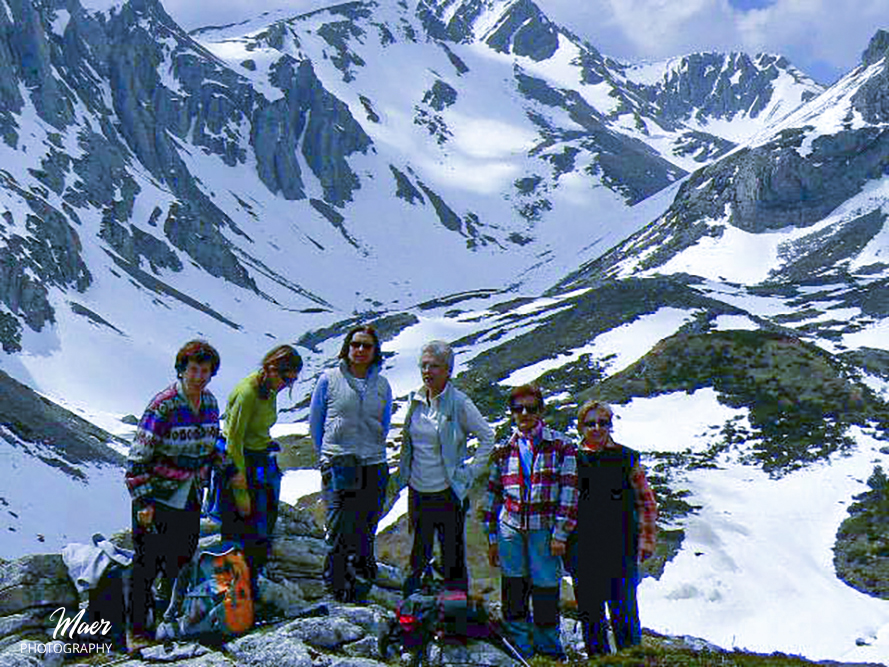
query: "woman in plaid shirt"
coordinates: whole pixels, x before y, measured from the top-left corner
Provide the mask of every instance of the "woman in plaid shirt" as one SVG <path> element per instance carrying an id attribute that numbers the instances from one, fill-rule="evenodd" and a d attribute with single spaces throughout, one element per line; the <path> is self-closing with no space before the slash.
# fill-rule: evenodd
<path id="1" fill-rule="evenodd" d="M 542 420 L 543 394 L 536 385 L 523 385 L 510 392 L 510 408 L 517 428 L 508 442 L 493 451 L 486 501 L 483 513 L 489 539 L 489 562 L 501 568 L 501 594 L 504 625 L 520 652 L 528 658 L 536 653 L 559 659 L 564 658 L 560 637 L 558 605 L 561 574 L 561 558 L 565 553 L 567 540 L 576 523 L 577 493 L 575 448 L 568 437 L 545 426 Z M 533 627 L 528 621 L 529 597 L 533 603 Z"/>

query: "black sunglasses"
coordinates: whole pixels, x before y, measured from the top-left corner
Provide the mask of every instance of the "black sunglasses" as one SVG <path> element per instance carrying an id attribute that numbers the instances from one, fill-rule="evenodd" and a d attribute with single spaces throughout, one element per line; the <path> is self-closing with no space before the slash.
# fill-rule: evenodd
<path id="1" fill-rule="evenodd" d="M 590 428 L 597 426 L 601 428 L 608 428 L 612 426 L 612 421 L 609 419 L 600 419 L 596 420 L 583 421 L 583 426 Z"/>
<path id="2" fill-rule="evenodd" d="M 371 342 L 359 341 L 350 341 L 350 347 L 354 349 L 370 349 L 374 348 L 375 344 Z"/>
<path id="3" fill-rule="evenodd" d="M 524 413 L 527 414 L 534 414 L 538 413 L 540 409 L 540 405 L 533 405 L 533 406 L 518 404 L 511 404 L 510 409 L 513 413 L 518 414 Z"/>

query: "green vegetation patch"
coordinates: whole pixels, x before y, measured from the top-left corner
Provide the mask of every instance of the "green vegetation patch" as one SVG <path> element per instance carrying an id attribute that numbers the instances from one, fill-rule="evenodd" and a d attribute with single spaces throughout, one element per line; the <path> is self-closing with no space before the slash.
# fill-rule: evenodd
<path id="1" fill-rule="evenodd" d="M 625 403 L 633 397 L 647 397 L 679 391 L 693 392 L 701 387 L 712 387 L 718 392 L 720 402 L 735 408 L 749 408 L 750 430 L 739 423 L 727 424 L 723 432 L 723 445 L 740 451 L 744 460 L 758 464 L 771 474 L 782 474 L 851 447 L 855 444 L 847 432 L 850 425 L 889 424 L 889 406 L 859 381 L 848 366 L 818 347 L 785 334 L 745 330 L 677 334 L 663 340 L 635 364 L 582 394 L 579 401 L 593 396 L 617 403 Z"/>
<path id="2" fill-rule="evenodd" d="M 516 369 L 526 367 L 545 359 L 554 359 L 586 345 L 597 336 L 666 307 L 687 309 L 704 313 L 702 321 L 695 324 L 706 329 L 708 320 L 722 314 L 741 314 L 742 310 L 702 295 L 688 285 L 688 277 L 671 276 L 642 279 L 630 279 L 605 284 L 554 305 L 550 314 L 541 314 L 534 327 L 495 346 L 474 357 L 459 378 L 460 384 L 484 414 L 490 418 L 502 415 L 508 389 L 496 383 L 508 377 Z M 578 392 L 598 381 L 602 373 L 602 360 L 592 361 L 588 355 L 537 379 L 547 394 Z M 454 342 L 455 348 L 477 344 L 481 341 L 507 337 L 510 326 L 518 327 L 530 324 L 530 317 L 515 315 L 514 319 L 504 322 L 503 317 L 495 326 Z M 570 417 L 556 417 L 556 423 L 568 423 Z M 569 401 L 568 407 L 577 406 Z"/>
<path id="3" fill-rule="evenodd" d="M 884 599 L 889 599 L 889 480 L 881 467 L 877 465 L 868 481 L 869 490 L 854 497 L 856 501 L 849 509 L 849 516 L 841 525 L 837 533 L 834 549 L 834 563 L 838 577 L 850 586 L 862 592 Z"/>

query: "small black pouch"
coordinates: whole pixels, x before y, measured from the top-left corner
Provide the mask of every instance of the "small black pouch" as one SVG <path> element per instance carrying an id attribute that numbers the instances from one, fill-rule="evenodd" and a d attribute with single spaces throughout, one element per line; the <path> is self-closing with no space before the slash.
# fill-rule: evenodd
<path id="1" fill-rule="evenodd" d="M 331 457 L 329 470 L 331 475 L 330 480 L 331 491 L 356 491 L 362 489 L 362 469 L 360 457 L 350 454 L 345 454 Z"/>

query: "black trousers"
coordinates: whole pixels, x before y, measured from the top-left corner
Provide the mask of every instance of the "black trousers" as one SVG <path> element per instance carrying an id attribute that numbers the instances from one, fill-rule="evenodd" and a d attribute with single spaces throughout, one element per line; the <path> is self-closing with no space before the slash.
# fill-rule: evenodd
<path id="1" fill-rule="evenodd" d="M 414 537 L 410 560 L 410 571 L 404 583 L 404 595 L 408 596 L 418 587 L 425 569 L 433 555 L 435 537 L 438 536 L 442 557 L 442 572 L 447 588 L 468 591 L 468 576 L 465 557 L 465 517 L 468 506 L 468 500 L 461 502 L 450 488 L 439 492 L 425 493 L 409 488 L 409 521 Z"/>
<path id="2" fill-rule="evenodd" d="M 369 592 L 377 572 L 375 556 L 375 536 L 384 503 L 389 474 L 387 463 L 356 467 L 354 472 L 356 484 L 354 489 L 336 489 L 331 471 L 323 472 L 322 477 L 326 507 L 326 538 L 328 550 L 324 575 L 328 587 L 335 598 L 346 601 L 363 600 Z"/>
<path id="3" fill-rule="evenodd" d="M 140 525 L 137 518 L 138 504 L 132 503 L 132 532 L 135 551 L 130 590 L 130 625 L 135 634 L 148 634 L 149 612 L 155 605 L 152 589 L 153 583 L 158 574 L 163 574 L 171 588 L 183 567 L 190 561 L 196 550 L 200 528 L 200 506 L 193 490 L 184 509 L 177 509 L 155 502 L 154 520 L 147 529 Z"/>

